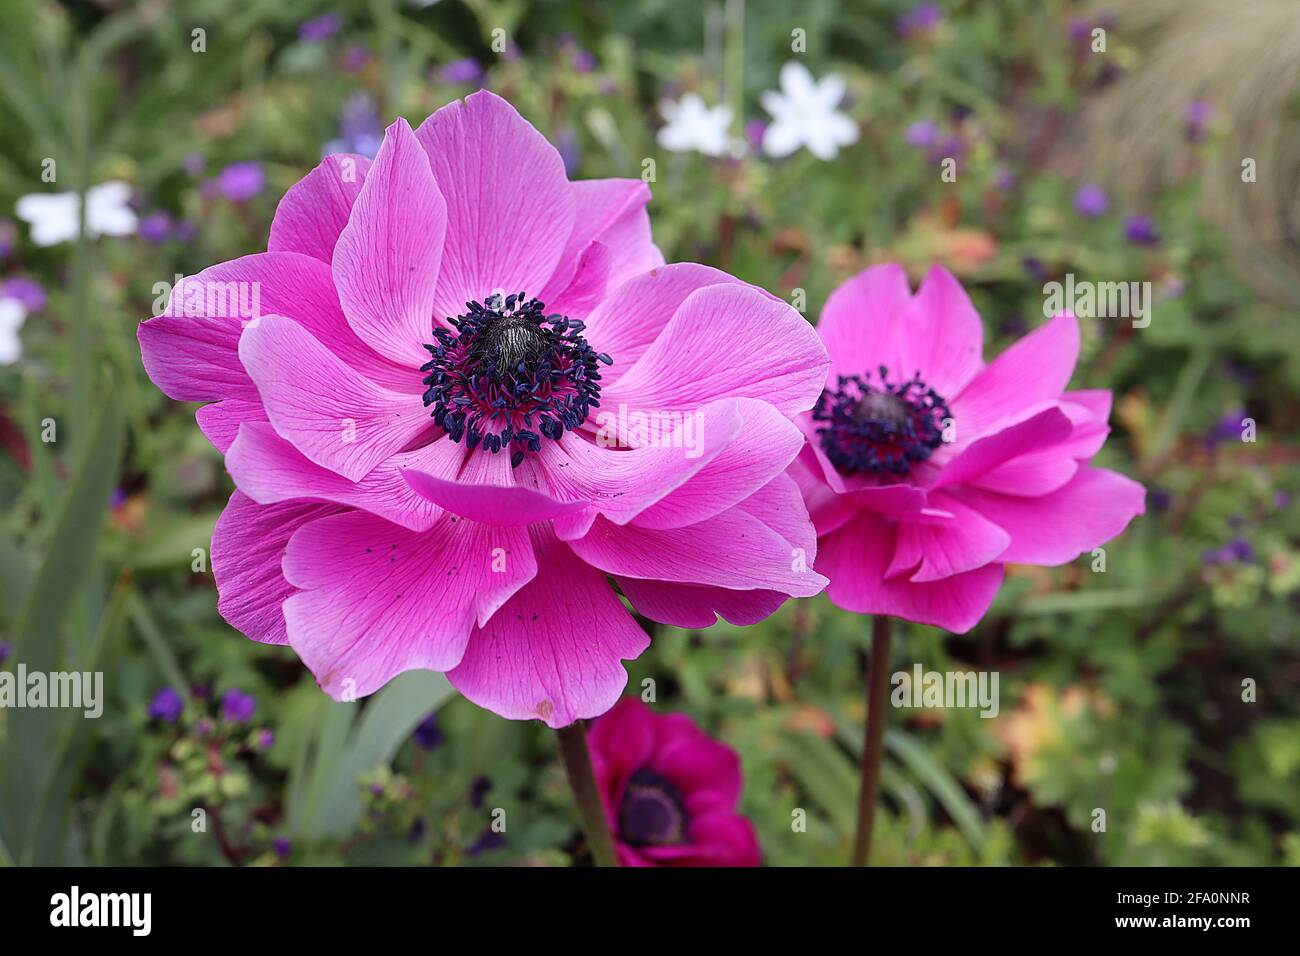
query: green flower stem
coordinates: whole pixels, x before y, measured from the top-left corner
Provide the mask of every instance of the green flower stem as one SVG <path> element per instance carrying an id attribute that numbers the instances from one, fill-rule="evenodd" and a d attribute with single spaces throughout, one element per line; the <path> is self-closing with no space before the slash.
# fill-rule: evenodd
<path id="1" fill-rule="evenodd" d="M 557 730 L 559 749 L 587 843 L 596 866 L 617 867 L 619 863 L 604 807 L 597 785 L 591 762 L 584 725 L 579 721 Z"/>
<path id="2" fill-rule="evenodd" d="M 876 807 L 878 799 L 886 717 L 885 705 L 889 688 L 889 668 L 893 618 L 877 614 L 874 618 L 868 677 L 866 685 L 866 713 L 864 733 L 864 745 L 861 761 L 861 781 L 857 813 L 857 824 L 851 865 L 860 867 L 867 865 L 873 832 Z"/>

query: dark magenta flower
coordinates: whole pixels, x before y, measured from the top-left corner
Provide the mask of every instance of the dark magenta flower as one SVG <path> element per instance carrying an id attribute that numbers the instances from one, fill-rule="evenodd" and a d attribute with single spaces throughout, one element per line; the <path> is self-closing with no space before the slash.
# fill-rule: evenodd
<path id="1" fill-rule="evenodd" d="M 301 23 L 298 32 L 299 39 L 307 43 L 313 43 L 322 42 L 331 38 L 338 32 L 342 25 L 342 17 L 336 13 L 327 13 Z"/>
<path id="2" fill-rule="evenodd" d="M 164 687 L 155 694 L 148 708 L 148 715 L 152 718 L 157 718 L 169 723 L 175 723 L 179 718 L 183 710 L 184 704 L 183 700 L 177 692 L 170 687 Z"/>
<path id="3" fill-rule="evenodd" d="M 477 808 L 482 806 L 488 792 L 490 792 L 493 786 L 491 779 L 485 776 L 478 776 L 472 783 L 470 790 L 470 803 L 472 807 Z"/>
<path id="4" fill-rule="evenodd" d="M 1148 215 L 1131 215 L 1126 220 L 1124 230 L 1126 239 L 1131 243 L 1138 245 L 1148 246 L 1157 244 L 1160 239 L 1155 223 Z"/>
<path id="5" fill-rule="evenodd" d="M 237 688 L 232 688 L 222 697 L 221 712 L 222 718 L 228 721 L 240 723 L 249 721 L 254 713 L 256 702 L 252 695 L 246 694 Z"/>
<path id="6" fill-rule="evenodd" d="M 14 646 L 12 642 L 7 640 L 5 641 L 0 641 L 0 664 L 3 664 L 8 658 L 12 656 Z"/>
<path id="7" fill-rule="evenodd" d="M 1089 218 L 1096 218 L 1105 214 L 1109 207 L 1109 198 L 1101 187 L 1095 184 L 1085 184 L 1077 190 L 1074 199 L 1074 208 L 1079 215 Z"/>
<path id="8" fill-rule="evenodd" d="M 265 184 L 264 172 L 260 163 L 252 161 L 235 163 L 227 166 L 222 170 L 217 179 L 217 191 L 231 202 L 245 202 L 261 192 Z"/>
<path id="9" fill-rule="evenodd" d="M 11 299 L 20 303 L 28 313 L 41 311 L 46 306 L 47 296 L 44 287 L 38 282 L 32 279 L 24 277 L 13 277 L 0 284 L 0 299 Z"/>
<path id="10" fill-rule="evenodd" d="M 255 733 L 254 741 L 255 747 L 261 751 L 267 751 L 274 745 L 275 739 L 274 733 L 269 729 L 261 729 Z"/>
<path id="11" fill-rule="evenodd" d="M 815 568 L 831 580 L 826 593 L 835 605 L 861 614 L 886 614 L 964 634 L 983 617 L 1001 585 L 1006 564 L 1063 565 L 1120 534 L 1144 508 L 1144 488 L 1123 475 L 1089 464 L 1109 434 L 1110 391 L 1068 389 L 1080 349 L 1079 321 L 1063 311 L 985 364 L 983 322 L 958 281 L 942 267 L 932 267 L 915 294 L 901 265 L 887 264 L 865 270 L 835 289 L 824 306 L 818 328 L 833 362 L 825 390 L 814 411 L 799 418 L 808 443 L 789 471 L 799 483 L 820 538 Z"/>
<path id="12" fill-rule="evenodd" d="M 625 866 L 759 866 L 762 854 L 751 822 L 736 812 L 743 782 L 740 761 L 734 751 L 705 734 L 686 714 L 657 714 L 637 698 L 624 698 L 594 724 L 588 736 L 593 765 L 621 863 Z"/>
<path id="13" fill-rule="evenodd" d="M 275 855 L 281 859 L 287 858 L 292 851 L 292 845 L 289 839 L 282 837 L 275 837 L 272 842 L 272 848 Z"/>

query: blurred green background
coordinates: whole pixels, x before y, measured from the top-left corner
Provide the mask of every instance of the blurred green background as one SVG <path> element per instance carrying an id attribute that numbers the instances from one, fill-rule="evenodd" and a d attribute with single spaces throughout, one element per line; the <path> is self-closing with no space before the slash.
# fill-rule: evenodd
<path id="1" fill-rule="evenodd" d="M 586 862 L 550 732 L 475 709 L 432 674 L 407 674 L 362 705 L 329 702 L 290 650 L 250 643 L 222 622 L 205 549 L 232 484 L 192 415 L 153 388 L 141 368 L 134 330 L 172 277 L 263 249 L 277 199 L 331 148 L 367 152 L 396 115 L 413 121 L 482 84 L 507 97 L 561 149 L 573 177 L 638 176 L 655 160 L 651 222 L 667 259 L 711 263 L 799 304 L 812 322 L 833 285 L 874 261 L 900 260 L 918 277 L 934 261 L 957 272 L 982 314 L 989 357 L 1043 320 L 1043 283 L 1052 279 L 1151 281 L 1156 298 L 1150 327 L 1090 319 L 1074 386 L 1115 390 L 1114 432 L 1099 461 L 1148 485 L 1148 513 L 1107 548 L 1104 574 L 1088 555 L 1061 569 L 1013 568 L 991 613 L 969 636 L 904 625 L 894 668 L 995 669 L 1001 676 L 1000 715 L 982 720 L 974 710 L 892 710 L 874 861 L 883 864 L 1300 864 L 1300 631 L 1297 627 L 1300 343 L 1300 19 L 1291 0 L 1083 5 L 1060 2 L 713 2 L 564 3 L 557 0 L 354 0 L 326 5 L 293 0 L 6 0 L 0 14 L 0 294 L 26 303 L 20 357 L 0 368 L 0 668 L 103 670 L 106 707 L 97 721 L 63 710 L 0 710 L 0 863 L 567 865 Z M 660 708 L 685 711 L 741 754 L 747 779 L 742 807 L 756 825 L 768 864 L 843 863 L 851 839 L 868 623 L 819 599 L 795 602 L 754 628 L 665 629 L 630 670 L 632 690 L 653 677 Z M 720 159 L 658 145 L 662 100 L 691 92 L 732 108 L 734 136 L 755 141 L 782 63 L 843 76 L 860 140 L 826 163 L 803 151 L 776 161 L 751 148 Z M 127 181 L 140 222 L 135 234 L 37 246 L 13 210 L 22 195 Z M 940 159 L 957 159 L 956 182 L 941 181 Z M 489 829 L 493 808 L 507 811 L 506 834 Z M 791 828 L 794 809 L 807 810 L 806 833 Z M 56 182 L 41 181 L 44 160 L 56 160 Z"/>

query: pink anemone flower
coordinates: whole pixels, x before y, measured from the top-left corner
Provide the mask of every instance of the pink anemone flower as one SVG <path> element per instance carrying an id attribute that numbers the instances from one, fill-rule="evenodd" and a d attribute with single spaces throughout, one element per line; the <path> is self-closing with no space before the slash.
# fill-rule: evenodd
<path id="1" fill-rule="evenodd" d="M 1008 564 L 1061 565 L 1117 536 L 1144 507 L 1143 486 L 1117 473 L 1088 465 L 1107 437 L 1111 395 L 1105 390 L 1066 391 L 1079 352 L 1079 325 L 1072 314 L 1059 314 L 985 365 L 982 357 L 982 321 L 955 277 L 935 266 L 913 296 L 903 267 L 888 264 L 870 268 L 836 288 L 825 304 L 818 329 L 832 359 L 826 388 L 813 411 L 798 419 L 808 441 L 791 470 L 803 492 L 820 539 L 816 568 L 831 580 L 826 593 L 836 605 L 855 612 L 893 616 L 962 633 L 974 626 L 990 607 Z"/>
<path id="2" fill-rule="evenodd" d="M 637 698 L 624 698 L 592 726 L 588 736 L 593 768 L 622 866 L 759 866 L 762 854 L 751 822 L 736 812 L 743 781 L 740 761 L 734 751 L 705 734 L 690 718 L 682 714 L 657 714 Z"/>
<path id="3" fill-rule="evenodd" d="M 787 304 L 716 270 L 693 264 L 665 265 L 650 236 L 645 183 L 620 179 L 568 182 L 560 154 L 504 100 L 483 91 L 436 111 L 415 132 L 401 119 L 388 128 L 376 158 L 331 155 L 282 197 L 265 252 L 222 263 L 178 283 L 162 313 L 138 328 L 144 366 L 171 399 L 199 402 L 198 426 L 224 456 L 237 488 L 216 526 L 212 548 L 220 611 L 230 624 L 254 640 L 291 646 L 327 693 L 341 700 L 367 695 L 407 668 L 442 670 L 465 697 L 510 719 L 540 718 L 554 728 L 606 711 L 627 683 L 621 660 L 638 657 L 649 641 L 613 586 L 646 618 L 675 624 L 752 623 L 791 597 L 817 593 L 826 581 L 811 570 L 816 539 L 787 466 L 803 442 L 793 417 L 812 406 L 826 376 L 827 357 L 813 329 Z"/>

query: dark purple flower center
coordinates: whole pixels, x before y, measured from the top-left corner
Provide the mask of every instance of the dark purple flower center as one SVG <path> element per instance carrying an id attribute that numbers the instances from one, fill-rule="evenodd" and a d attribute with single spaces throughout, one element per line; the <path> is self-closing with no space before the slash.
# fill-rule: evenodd
<path id="1" fill-rule="evenodd" d="M 502 297 L 498 293 L 467 304 L 467 313 L 447 320 L 453 329 L 435 328 L 436 344 L 425 344 L 432 357 L 420 370 L 427 373 L 423 403 L 433 407 L 432 418 L 456 443 L 464 439 L 469 450 L 481 446 L 492 453 L 509 450 L 513 467 L 521 463 L 527 451 L 539 451 L 542 437 L 559 440 L 565 431 L 576 429 L 584 422 L 591 408 L 599 405 L 600 377 L 597 363 L 613 364 L 609 355 L 596 353 L 581 336 L 585 323 L 557 314 L 545 315 L 544 304 L 521 293 Z"/>
<path id="2" fill-rule="evenodd" d="M 682 798 L 676 786 L 655 771 L 644 767 L 635 771 L 628 779 L 618 817 L 619 838 L 630 846 L 655 846 L 681 843 L 685 841 L 688 818 Z"/>
<path id="3" fill-rule="evenodd" d="M 889 383 L 887 367 L 881 365 L 878 371 L 878 383 L 869 383 L 870 374 L 839 377 L 837 390 L 824 390 L 813 410 L 813 419 L 824 424 L 817 430 L 821 445 L 828 459 L 842 475 L 870 473 L 904 476 L 909 474 L 913 463 L 927 460 L 943 442 L 944 422 L 951 416 L 946 403 L 916 375 L 905 382 Z"/>

